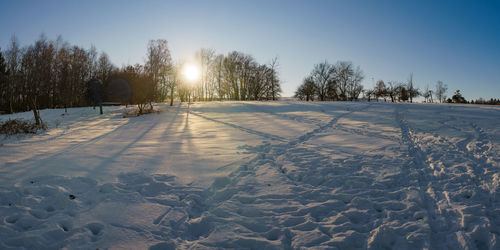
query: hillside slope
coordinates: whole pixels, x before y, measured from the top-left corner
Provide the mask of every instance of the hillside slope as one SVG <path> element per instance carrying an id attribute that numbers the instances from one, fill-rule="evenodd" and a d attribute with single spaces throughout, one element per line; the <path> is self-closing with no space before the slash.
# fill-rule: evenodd
<path id="1" fill-rule="evenodd" d="M 127 118 L 121 117 L 122 107 L 108 107 L 103 117 L 89 107 L 72 109 L 62 117 L 63 110 L 42 110 L 42 117 L 51 129 L 38 135 L 0 139 L 0 215 L 0 248 L 101 248 L 153 249 L 222 247 L 227 248 L 265 248 L 288 249 L 301 247 L 422 249 L 465 248 L 475 249 L 500 248 L 500 108 L 489 106 L 331 102 L 221 102 L 168 105 L 158 104 L 161 113 Z M 0 120 L 30 116 L 30 112 L 0 116 Z"/>

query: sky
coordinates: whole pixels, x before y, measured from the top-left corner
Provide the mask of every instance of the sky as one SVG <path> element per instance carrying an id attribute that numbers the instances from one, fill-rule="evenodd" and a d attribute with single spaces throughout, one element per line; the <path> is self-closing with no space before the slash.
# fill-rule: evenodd
<path id="1" fill-rule="evenodd" d="M 43 32 L 49 39 L 56 39 L 60 34 L 67 42 L 89 48 L 93 43 L 98 50 L 106 52 L 116 66 L 139 63 L 144 63 L 147 44 L 150 39 L 167 39 L 174 60 L 183 61 L 191 59 L 199 48 L 211 48 L 222 54 L 235 50 L 253 55 L 259 63 L 269 63 L 274 57 L 278 57 L 280 78 L 282 82 L 283 96 L 292 96 L 297 87 L 317 63 L 324 62 L 350 61 L 361 67 L 365 76 L 363 84 L 366 88 L 371 88 L 377 80 L 405 82 L 412 72 L 415 85 L 423 89 L 428 85 L 432 90 L 439 79 L 448 85 L 448 97 L 459 88 L 466 99 L 500 98 L 500 1 L 360 1 L 316 1 L 237 0 L 171 1 L 23 1 L 5 0 L 0 3 L 0 48 L 5 49 L 14 33 L 22 45 L 32 44 Z"/>

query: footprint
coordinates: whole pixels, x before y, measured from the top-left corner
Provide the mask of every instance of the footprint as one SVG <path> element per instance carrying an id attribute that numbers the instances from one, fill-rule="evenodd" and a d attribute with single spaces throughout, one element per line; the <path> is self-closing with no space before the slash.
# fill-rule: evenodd
<path id="1" fill-rule="evenodd" d="M 105 226 L 99 223 L 91 223 L 87 225 L 88 229 L 90 230 L 93 235 L 99 235 L 102 231 L 104 227 Z"/>
<path id="2" fill-rule="evenodd" d="M 45 210 L 33 209 L 28 212 L 33 216 L 38 219 L 45 219 L 49 217 L 49 216 Z"/>
<path id="3" fill-rule="evenodd" d="M 102 193 L 110 193 L 115 190 L 115 188 L 113 184 L 109 183 L 107 184 L 105 184 L 100 187 L 99 192 Z"/>
<path id="4" fill-rule="evenodd" d="M 28 216 L 24 216 L 15 222 L 15 225 L 19 228 L 24 231 L 26 231 L 30 230 L 36 226 L 40 223 L 39 220 L 35 219 L 34 217 Z"/>
<path id="5" fill-rule="evenodd" d="M 67 232 L 72 229 L 72 223 L 69 221 L 62 221 L 59 223 L 59 227 L 65 232 Z"/>
<path id="6" fill-rule="evenodd" d="M 5 221 L 8 223 L 12 224 L 16 223 L 19 218 L 19 215 L 18 214 L 14 214 L 16 215 L 9 216 L 5 218 Z"/>
<path id="7" fill-rule="evenodd" d="M 275 241 L 273 240 L 278 240 L 281 234 L 281 231 L 279 229 L 275 228 L 276 229 L 273 229 L 266 233 L 265 236 L 268 240 Z"/>

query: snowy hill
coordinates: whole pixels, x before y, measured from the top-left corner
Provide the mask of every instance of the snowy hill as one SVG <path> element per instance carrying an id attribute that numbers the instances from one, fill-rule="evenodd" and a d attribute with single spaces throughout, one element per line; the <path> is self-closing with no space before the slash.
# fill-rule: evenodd
<path id="1" fill-rule="evenodd" d="M 182 104 L 171 107 L 160 103 L 161 113 L 123 119 L 121 107 L 106 107 L 103 117 L 91 108 L 74 108 L 62 117 L 64 110 L 44 110 L 40 113 L 50 129 L 38 135 L 0 139 L 0 207 L 0 249 L 40 249 L 53 248 L 86 249 L 123 248 L 128 249 L 219 248 L 284 249 L 308 247 L 348 249 L 462 249 L 500 249 L 500 108 L 491 106 L 467 105 L 406 104 L 354 102 L 301 102 L 286 100 L 277 102 L 222 102 Z M 0 120 L 23 117 L 31 119 L 31 112 L 0 116 Z"/>

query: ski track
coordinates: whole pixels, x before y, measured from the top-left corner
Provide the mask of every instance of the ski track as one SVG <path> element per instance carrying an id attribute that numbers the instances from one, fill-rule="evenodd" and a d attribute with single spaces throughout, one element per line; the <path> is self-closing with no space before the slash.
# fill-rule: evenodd
<path id="1" fill-rule="evenodd" d="M 201 188 L 177 182 L 175 176 L 160 174 L 124 173 L 117 177 L 119 182 L 100 184 L 90 178 L 47 176 L 27 179 L 13 188 L 0 187 L 0 214 L 7 214 L 0 223 L 0 249 L 21 247 L 41 249 L 86 247 L 91 248 L 117 246 L 107 235 L 120 231 L 131 232 L 153 244 L 150 249 L 246 248 L 282 249 L 316 248 L 342 249 L 498 249 L 500 216 L 499 175 L 495 144 L 477 123 L 469 122 L 466 127 L 450 124 L 451 117 L 437 121 L 441 124 L 435 129 L 416 129 L 410 120 L 411 104 L 379 105 L 361 103 L 347 107 L 342 113 L 332 114 L 319 106 L 322 112 L 333 116 L 329 121 L 304 134 L 288 139 L 212 118 L 207 114 L 187 108 L 185 113 L 264 138 L 261 145 L 240 147 L 250 156 L 221 166 L 219 170 L 233 165 L 241 165 L 226 177 L 217 177 L 209 188 Z M 393 109 L 393 125 L 400 129 L 400 138 L 338 124 L 343 119 L 348 120 L 354 114 L 375 111 L 373 107 Z M 395 155 L 391 156 L 375 150 L 353 153 L 336 145 L 318 145 L 314 139 L 339 132 L 383 140 L 392 143 L 380 149 L 393 151 Z M 140 206 L 145 212 L 154 210 L 156 215 L 144 218 L 141 224 L 131 223 L 104 208 L 114 202 L 127 206 Z M 120 128 L 135 125 L 127 122 L 114 130 L 47 157 L 54 157 L 108 137 Z M 255 109 L 270 115 L 311 125 L 314 120 Z M 446 128 L 465 135 L 464 139 L 457 142 L 436 133 Z M 158 124 L 154 118 L 146 130 L 131 143 L 136 142 Z M 136 242 L 132 239 L 122 242 L 122 247 L 133 247 Z M 58 228 L 37 236 L 36 232 L 48 227 Z M 66 198 L 69 193 L 77 195 L 76 203 Z M 174 118 L 184 108 L 178 106 Z"/>

